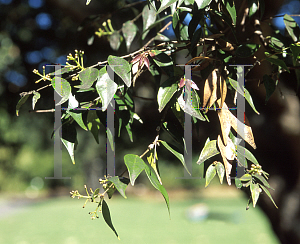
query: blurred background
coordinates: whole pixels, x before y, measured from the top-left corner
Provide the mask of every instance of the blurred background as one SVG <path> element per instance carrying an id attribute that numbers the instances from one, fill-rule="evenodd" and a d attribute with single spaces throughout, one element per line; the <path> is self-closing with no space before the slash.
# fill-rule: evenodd
<path id="1" fill-rule="evenodd" d="M 98 179 L 104 175 L 106 164 L 105 146 L 106 139 L 104 127 L 100 133 L 100 144 L 96 144 L 92 135 L 78 128 L 78 148 L 75 152 L 76 165 L 73 165 L 64 147 L 63 150 L 63 176 L 72 178 L 69 180 L 44 180 L 53 175 L 53 141 L 51 137 L 54 125 L 54 113 L 28 113 L 32 108 L 29 101 L 21 109 L 19 118 L 15 112 L 16 105 L 20 97 L 19 93 L 39 88 L 44 84 L 34 84 L 38 77 L 32 73 L 33 68 L 42 72 L 42 67 L 47 64 L 65 64 L 67 55 L 75 50 L 84 50 L 86 55 L 85 61 L 86 67 L 106 59 L 109 54 L 121 55 L 111 49 L 107 39 L 94 37 L 93 33 L 102 22 L 108 18 L 112 18 L 115 29 L 119 29 L 124 19 L 136 16 L 134 11 L 141 11 L 144 4 L 135 5 L 135 10 L 130 9 L 114 15 L 114 11 L 124 5 L 125 1 L 119 0 L 102 1 L 92 0 L 88 7 L 83 0 L 0 0 L 0 195 L 0 243 L 82 243 L 102 239 L 110 243 L 117 243 L 117 239 L 102 219 L 91 221 L 88 214 L 95 207 L 87 205 L 87 209 L 82 209 L 83 201 L 66 198 L 71 190 L 77 189 L 84 194 L 84 184 L 94 189 L 99 187 Z M 108 203 L 111 208 L 113 221 L 123 243 L 221 243 L 293 243 L 300 243 L 300 155 L 300 113 L 299 96 L 295 88 L 296 81 L 294 76 L 282 76 L 282 82 L 266 106 L 264 102 L 266 92 L 263 86 L 257 87 L 257 84 L 247 86 L 261 115 L 257 116 L 247 107 L 248 117 L 252 126 L 258 149 L 254 153 L 260 163 L 271 176 L 270 183 L 277 190 L 271 193 L 280 210 L 276 210 L 268 198 L 262 195 L 258 203 L 262 207 L 245 211 L 247 200 L 247 194 L 232 187 L 221 186 L 216 179 L 208 188 L 204 190 L 203 166 L 194 165 L 193 176 L 200 179 L 191 180 L 177 179 L 183 176 L 183 167 L 177 159 L 160 147 L 160 171 L 164 185 L 170 194 L 171 208 L 171 222 L 168 216 L 166 207 L 161 196 L 154 192 L 144 174 L 140 176 L 135 188 L 128 187 L 128 200 L 115 196 Z M 155 128 L 160 122 L 156 101 L 136 98 L 136 109 L 144 124 L 135 123 L 133 129 L 144 136 L 142 138 L 135 136 L 133 144 L 129 141 L 128 134 L 116 139 L 116 174 L 120 173 L 124 170 L 123 157 L 127 152 L 141 155 L 156 136 Z M 300 1 L 266 1 L 266 17 L 282 13 L 299 14 Z M 144 73 L 136 87 L 136 95 L 153 99 L 155 89 Z M 196 153 L 203 146 L 207 137 L 217 133 L 212 131 L 213 125 L 202 123 L 193 146 Z M 54 108 L 53 93 L 52 89 L 46 89 L 41 92 L 42 97 L 36 105 L 36 110 Z M 284 33 L 282 18 L 275 18 L 272 23 Z M 135 41 L 130 51 L 137 49 L 139 43 Z M 217 118 L 211 118 L 212 124 L 217 122 Z M 195 152 L 193 163 L 197 160 L 198 156 Z"/>

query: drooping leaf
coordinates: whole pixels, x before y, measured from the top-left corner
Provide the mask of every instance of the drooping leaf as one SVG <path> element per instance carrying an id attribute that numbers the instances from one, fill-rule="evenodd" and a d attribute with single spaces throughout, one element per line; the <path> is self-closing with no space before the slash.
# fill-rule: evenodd
<path id="1" fill-rule="evenodd" d="M 276 85 L 274 80 L 268 75 L 264 75 L 263 77 L 263 81 L 266 91 L 266 96 L 265 103 L 267 103 L 267 102 L 271 96 L 274 92 L 276 88 Z"/>
<path id="2" fill-rule="evenodd" d="M 99 144 L 99 134 L 101 122 L 97 114 L 96 110 L 91 109 L 88 111 L 87 118 L 87 125 L 88 129 L 93 135 L 97 143 Z"/>
<path id="3" fill-rule="evenodd" d="M 90 88 L 93 84 L 94 82 L 97 78 L 99 74 L 99 70 L 94 68 L 87 68 L 79 73 L 79 78 L 82 82 L 80 86 L 77 86 L 77 88 L 82 89 L 86 89 Z"/>
<path id="4" fill-rule="evenodd" d="M 258 184 L 251 183 L 250 186 L 251 195 L 253 204 L 253 207 L 255 207 L 261 191 L 261 189 Z"/>
<path id="5" fill-rule="evenodd" d="M 127 198 L 125 194 L 125 191 L 129 182 L 128 180 L 128 183 L 125 183 L 120 180 L 118 176 L 115 176 L 107 179 L 111 182 L 112 182 L 121 195 L 126 199 Z"/>
<path id="6" fill-rule="evenodd" d="M 153 169 L 147 165 L 146 166 L 145 171 L 147 175 L 147 176 L 151 183 L 156 189 L 160 191 L 164 198 L 167 205 L 168 211 L 170 216 L 169 199 L 168 194 L 165 188 L 160 183 Z"/>
<path id="7" fill-rule="evenodd" d="M 16 107 L 16 115 L 19 116 L 19 111 L 22 105 L 26 102 L 30 95 L 31 94 L 26 94 L 26 95 L 21 97 L 21 98 L 18 102 L 17 106 Z"/>
<path id="8" fill-rule="evenodd" d="M 215 165 L 217 172 L 221 185 L 223 183 L 223 179 L 225 174 L 225 169 L 222 163 L 221 162 L 217 162 L 216 167 Z"/>
<path id="9" fill-rule="evenodd" d="M 258 165 L 258 162 L 252 153 L 247 149 L 239 145 L 237 145 L 237 152 L 245 156 L 245 157 L 256 165 Z"/>
<path id="10" fill-rule="evenodd" d="M 75 164 L 74 152 L 76 143 L 77 143 L 77 138 L 76 140 L 77 134 L 76 129 L 74 125 L 72 124 L 63 124 L 62 129 L 62 135 L 61 140 L 64 145 L 66 148 L 70 156 L 72 163 Z"/>
<path id="11" fill-rule="evenodd" d="M 61 84 L 60 88 L 56 86 L 56 83 L 57 77 L 54 77 L 51 81 L 52 86 L 58 94 L 62 97 L 60 101 L 55 101 L 57 106 L 62 104 L 68 100 L 71 94 L 71 87 L 68 81 L 62 78 L 60 78 Z"/>
<path id="12" fill-rule="evenodd" d="M 223 4 L 224 4 L 226 8 L 229 13 L 233 23 L 233 25 L 236 25 L 236 10 L 235 5 L 233 0 L 223 0 Z"/>
<path id="13" fill-rule="evenodd" d="M 203 107 L 205 107 L 209 108 L 216 102 L 217 98 L 217 88 L 220 77 L 218 70 L 219 69 L 214 69 L 211 74 L 210 73 L 207 79 L 206 79 L 204 87 L 203 102 Z"/>
<path id="14" fill-rule="evenodd" d="M 218 149 L 217 150 L 217 145 L 216 140 L 211 140 L 213 141 L 208 141 L 205 145 L 200 154 L 199 158 L 197 162 L 197 164 L 201 164 L 202 163 L 208 159 L 220 153 Z"/>
<path id="15" fill-rule="evenodd" d="M 111 217 L 110 215 L 110 211 L 108 206 L 105 200 L 103 198 L 101 206 L 101 211 L 104 219 L 107 224 L 113 231 L 119 240 L 120 240 L 120 239 L 112 223 Z"/>
<path id="16" fill-rule="evenodd" d="M 96 85 L 96 89 L 98 93 L 101 98 L 102 104 L 102 111 L 105 111 L 113 98 L 115 93 L 116 93 L 118 86 L 111 78 L 107 72 L 106 71 L 106 67 L 102 67 L 100 71 L 97 80 Z M 115 67 L 115 68 L 116 69 L 118 66 Z"/>
<path id="17" fill-rule="evenodd" d="M 267 188 L 266 188 L 262 185 L 260 183 L 260 186 L 271 200 L 276 208 L 278 208 L 270 193 Z"/>
<path id="18" fill-rule="evenodd" d="M 214 164 L 211 164 L 207 169 L 205 179 L 206 177 L 206 182 L 205 187 L 207 187 L 216 174 L 216 168 Z"/>
<path id="19" fill-rule="evenodd" d="M 83 121 L 82 116 L 82 111 L 76 111 L 76 109 L 79 105 L 79 104 L 75 97 L 71 94 L 69 97 L 68 104 L 68 109 L 67 114 L 70 114 L 72 117 L 77 123 L 80 127 L 87 131 L 88 130 L 86 126 Z"/>
<path id="20" fill-rule="evenodd" d="M 258 0 L 248 0 L 249 14 L 249 18 L 251 18 L 258 10 L 260 6 L 258 5 L 260 5 L 260 1 Z"/>
<path id="21" fill-rule="evenodd" d="M 35 105 L 40 97 L 40 93 L 35 91 L 32 93 L 34 94 L 32 100 L 32 107 L 34 111 Z"/>
<path id="22" fill-rule="evenodd" d="M 178 89 L 178 85 L 176 81 L 177 81 L 176 77 L 171 77 L 162 84 L 158 91 L 157 98 L 158 103 L 159 107 L 159 112 L 161 112 L 173 96 L 177 90 Z"/>
<path id="23" fill-rule="evenodd" d="M 290 73 L 290 71 L 284 61 L 280 59 L 272 58 L 268 58 L 267 56 L 266 60 L 273 64 L 274 64 L 284 69 L 288 72 Z"/>
<path id="24" fill-rule="evenodd" d="M 226 179 L 229 186 L 230 184 L 231 186 L 231 179 L 230 175 L 232 167 L 232 166 L 227 160 L 225 156 L 221 153 L 221 154 L 225 168 Z"/>
<path id="25" fill-rule="evenodd" d="M 260 46 L 259 44 L 243 44 L 239 46 L 238 47 L 236 50 L 235 55 L 238 57 L 242 58 L 246 58 L 251 56 L 257 51 Z"/>
<path id="26" fill-rule="evenodd" d="M 218 145 L 218 146 L 220 150 L 221 154 L 229 160 L 234 160 L 235 156 L 235 146 L 229 137 L 227 139 L 227 145 L 225 146 L 222 141 L 220 134 L 217 141 Z"/>
<path id="27" fill-rule="evenodd" d="M 191 174 L 188 169 L 185 162 L 184 157 L 183 155 L 176 151 L 167 144 L 167 142 L 163 141 L 161 141 L 162 145 L 164 145 L 166 149 L 167 149 L 179 159 L 186 170 L 188 172 L 191 176 Z"/>
<path id="28" fill-rule="evenodd" d="M 136 35 L 138 29 L 136 25 L 131 21 L 128 21 L 124 23 L 122 27 L 122 31 L 125 39 L 127 50 L 128 53 L 130 48 L 130 47 Z"/>
<path id="29" fill-rule="evenodd" d="M 244 87 L 243 91 L 242 89 L 237 81 L 234 80 L 228 77 L 228 79 L 231 85 L 240 95 L 244 96 L 251 107 L 258 115 L 259 113 L 256 109 L 253 102 L 252 98 L 248 90 Z"/>
<path id="30" fill-rule="evenodd" d="M 131 65 L 124 59 L 116 56 L 110 55 L 108 58 L 108 62 L 110 66 L 115 66 L 113 67 L 112 67 L 115 73 L 123 80 L 125 84 L 129 87 L 131 86 Z"/>
<path id="31" fill-rule="evenodd" d="M 111 48 L 116 51 L 119 49 L 121 42 L 121 36 L 119 32 L 118 31 L 114 31 L 109 37 L 109 40 Z"/>
<path id="32" fill-rule="evenodd" d="M 289 34 L 292 38 L 294 42 L 295 42 L 299 41 L 300 37 L 300 29 L 297 23 L 292 17 L 287 14 L 285 14 L 283 20 L 284 18 L 284 23 Z"/>
<path id="33" fill-rule="evenodd" d="M 142 39 L 145 39 L 149 31 L 148 28 L 149 27 L 155 22 L 156 18 L 156 10 L 150 5 L 145 5 L 142 12 L 143 24 L 143 30 Z M 145 31 L 146 30 L 148 31 Z"/>
<path id="34" fill-rule="evenodd" d="M 128 154 L 124 156 L 124 161 L 129 173 L 130 181 L 132 186 L 133 186 L 136 179 L 144 169 L 145 169 L 146 165 L 142 159 L 137 155 L 129 154 Z"/>
<path id="35" fill-rule="evenodd" d="M 221 129 L 223 141 L 225 146 L 227 145 L 227 142 L 231 127 L 230 118 L 230 114 L 228 112 L 226 103 L 224 103 L 222 108 L 219 110 L 217 110 L 217 113 L 219 118 Z M 220 100 L 221 99 L 217 100 L 220 101 Z"/>

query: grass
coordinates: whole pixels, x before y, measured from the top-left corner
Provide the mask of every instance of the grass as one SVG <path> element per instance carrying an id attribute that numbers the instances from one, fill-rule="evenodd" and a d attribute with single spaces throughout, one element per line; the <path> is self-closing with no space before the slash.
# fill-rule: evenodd
<path id="1" fill-rule="evenodd" d="M 110 244 L 117 243 L 121 244 L 144 243 L 172 244 L 191 243 L 215 244 L 219 243 L 226 244 L 233 244 L 237 243 L 250 244 L 254 243 L 275 244 L 279 243 L 272 231 L 268 221 L 259 208 L 245 210 L 247 200 L 241 197 L 221 198 L 194 198 L 170 199 L 171 219 L 169 219 L 168 212 L 162 197 L 152 194 L 152 198 L 137 199 L 136 197 L 130 197 L 126 199 L 115 197 L 107 201 L 110 208 L 113 223 L 122 241 L 119 241 L 101 217 L 95 220 L 90 219 L 88 212 L 94 210 L 95 204 L 88 203 L 85 209 L 81 209 L 84 201 L 65 197 L 48 199 L 44 201 L 27 206 L 22 210 L 0 219 L 0 243 L 11 244 L 68 244 L 91 243 L 105 243 Z M 209 215 L 206 220 L 198 222 L 189 221 L 186 216 L 186 209 L 197 203 L 205 203 L 209 208 Z"/>

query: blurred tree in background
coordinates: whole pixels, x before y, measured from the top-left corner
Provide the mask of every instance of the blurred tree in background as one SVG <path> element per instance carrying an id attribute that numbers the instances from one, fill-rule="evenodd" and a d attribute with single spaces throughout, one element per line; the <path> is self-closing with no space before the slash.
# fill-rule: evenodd
<path id="1" fill-rule="evenodd" d="M 53 141 L 50 137 L 52 133 L 54 119 L 52 113 L 33 113 L 25 115 L 32 108 L 30 102 L 23 105 L 20 118 L 16 119 L 15 108 L 20 97 L 19 93 L 38 89 L 42 85 L 34 83 L 36 76 L 31 70 L 37 69 L 41 74 L 46 64 L 65 64 L 67 55 L 75 50 L 84 50 L 85 68 L 105 60 L 109 55 L 120 56 L 137 49 L 157 34 L 154 27 L 142 43 L 141 39 L 142 33 L 138 33 L 128 50 L 124 42 L 113 41 L 113 37 L 98 37 L 95 33 L 110 19 L 115 30 L 121 29 L 124 22 L 134 19 L 144 8 L 146 2 L 137 4 L 130 8 L 122 8 L 137 1 L 114 0 L 110 1 L 101 1 L 93 0 L 88 7 L 84 0 L 23 0 L 0 0 L 0 14 L 1 18 L 0 29 L 0 108 L 1 112 L 0 123 L 0 191 L 26 191 L 28 196 L 34 196 L 42 187 L 56 190 L 60 187 L 81 189 L 83 184 L 96 188 L 98 184 L 98 178 L 105 173 L 105 157 L 98 151 L 105 152 L 106 136 L 100 137 L 98 146 L 89 133 L 78 133 L 79 144 L 76 153 L 76 165 L 72 166 L 66 152 L 63 156 L 63 176 L 71 176 L 73 180 L 41 180 L 46 176 L 53 176 Z M 299 89 L 297 89 L 297 62 L 289 69 L 291 73 L 280 71 L 277 80 L 277 88 L 275 92 L 267 84 L 269 78 L 261 79 L 264 75 L 277 73 L 279 64 L 275 68 L 269 63 L 265 62 L 251 70 L 246 78 L 246 86 L 252 96 L 257 110 L 262 114 L 258 116 L 247 106 L 247 115 L 252 127 L 257 147 L 254 153 L 264 170 L 270 173 L 269 183 L 277 190 L 271 193 L 279 209 L 275 209 L 265 193 L 258 202 L 270 219 L 274 229 L 282 243 L 299 243 L 300 201 L 300 157 L 298 151 L 300 140 L 300 118 Z M 291 43 L 283 21 L 283 17 L 273 17 L 277 15 L 290 14 L 299 23 L 299 18 L 294 14 L 299 14 L 299 1 L 273 1 L 269 0 L 261 1 L 234 1 L 236 8 L 236 37 L 239 43 L 247 43 L 249 39 L 256 43 L 261 43 L 259 30 L 273 48 L 281 54 Z M 126 134 L 116 139 L 117 150 L 116 159 L 117 173 L 125 170 L 123 162 L 123 151 L 140 155 L 146 144 L 156 136 L 156 128 L 161 119 L 156 99 L 157 88 L 151 82 L 148 74 L 143 72 L 137 82 L 134 95 L 135 111 L 145 123 L 132 125 L 132 130 L 143 134 L 143 138 L 133 135 L 133 145 Z M 205 138 L 216 136 L 218 132 L 213 131 L 218 125 L 218 118 L 211 116 L 211 123 L 201 123 L 198 129 L 201 141 L 195 135 L 194 151 L 203 148 Z M 42 97 L 50 99 L 40 99 L 34 110 L 54 108 L 53 89 L 45 89 L 40 92 Z M 256 18 L 249 18 L 249 9 L 247 3 L 260 6 L 265 2 L 264 12 L 260 12 L 260 23 L 255 22 Z M 164 187 L 175 187 L 174 184 L 189 186 L 199 186 L 199 181 L 185 180 L 178 180 L 168 184 L 164 181 Z M 197 32 L 200 21 L 187 14 L 179 18 L 183 25 L 193 24 Z M 169 28 L 162 33 L 165 37 L 155 43 L 176 37 L 173 29 Z M 247 64 L 255 61 L 248 59 L 237 59 L 236 64 Z M 231 16 L 230 8 L 232 1 L 218 1 L 223 3 Z M 163 168 L 160 163 L 162 179 L 168 174 L 168 167 Z M 157 30 L 166 25 L 172 18 L 165 18 Z M 174 157 L 162 154 L 161 158 L 175 162 Z M 264 56 L 264 51 L 260 50 L 255 54 L 259 60 Z M 169 116 L 169 125 L 175 124 L 176 117 Z M 160 15 L 161 18 L 171 12 L 167 7 Z M 144 28 L 142 21 L 135 21 L 139 30 Z M 265 106 L 266 91 L 270 94 L 274 92 Z M 186 63 L 184 56 L 176 60 L 177 63 Z M 233 36 L 228 35 L 228 39 L 233 42 Z M 300 35 L 294 42 L 299 43 Z M 192 52 L 192 57 L 199 55 Z M 273 30 L 279 30 L 275 35 Z M 162 1 L 172 3 L 176 1 Z M 253 39 L 253 33 L 257 34 Z M 195 1 L 184 1 L 188 3 Z"/>

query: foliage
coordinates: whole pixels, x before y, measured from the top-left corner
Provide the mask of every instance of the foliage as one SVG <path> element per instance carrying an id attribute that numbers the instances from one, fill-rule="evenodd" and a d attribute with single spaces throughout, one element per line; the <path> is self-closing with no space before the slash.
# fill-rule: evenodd
<path id="1" fill-rule="evenodd" d="M 99 38 L 108 38 L 111 48 L 125 54 L 118 56 L 110 55 L 107 59 L 89 67 L 84 67 L 84 52 L 75 50 L 75 55 L 68 54 L 66 66 L 58 71 L 47 74 L 33 70 L 41 78 L 36 82 L 45 81 L 63 97 L 56 105 L 65 105 L 69 108 L 61 114 L 62 124 L 65 126 L 77 123 L 82 129 L 91 131 L 97 143 L 100 125 L 105 123 L 103 119 L 110 102 L 115 98 L 118 133 L 118 137 L 124 127 L 131 140 L 133 139 L 131 126 L 135 120 L 142 122 L 134 108 L 133 92 L 141 74 L 145 72 L 152 75 L 157 88 L 157 97 L 158 109 L 162 116 L 161 122 L 157 128 L 157 135 L 142 155 L 126 154 L 124 160 L 130 179 L 122 177 L 126 172 L 118 176 L 105 176 L 100 182 L 105 190 L 102 194 L 98 188 L 94 191 L 90 189 L 91 194 L 86 190 L 86 196 L 80 194 L 77 190 L 70 193 L 72 197 L 84 198 L 97 204 L 95 211 L 91 212 L 92 219 L 98 216 L 97 212 L 101 211 L 105 221 L 115 234 L 119 237 L 112 223 L 108 206 L 104 198 L 106 193 L 110 199 L 116 190 L 126 199 L 125 190 L 129 182 L 133 185 L 138 176 L 144 171 L 152 184 L 164 197 L 169 212 L 169 198 L 159 173 L 157 147 L 162 145 L 179 159 L 185 169 L 189 172 L 183 155 L 166 142 L 159 139 L 160 133 L 162 129 L 168 133 L 185 148 L 184 138 L 178 138 L 177 133 L 168 128 L 166 121 L 167 111 L 172 111 L 184 129 L 184 114 L 189 114 L 196 125 L 209 121 L 209 113 L 217 113 L 220 122 L 221 132 L 213 141 L 208 138 L 196 164 L 201 164 L 213 157 L 219 157 L 219 161 L 214 161 L 206 170 L 206 187 L 217 174 L 222 185 L 225 175 L 227 183 L 231 185 L 231 174 L 234 163 L 245 168 L 244 175 L 239 178 L 235 177 L 235 186 L 240 187 L 249 187 L 251 194 L 247 208 L 252 201 L 254 208 L 261 193 L 265 192 L 277 208 L 268 189 L 273 189 L 267 181 L 268 175 L 262 168 L 255 157 L 249 150 L 242 146 L 240 137 L 254 149 L 257 149 L 251 127 L 243 121 L 239 121 L 227 104 L 237 104 L 234 98 L 238 94 L 243 96 L 255 112 L 259 114 L 248 90 L 238 83 L 238 65 L 245 62 L 252 65 L 250 70 L 264 62 L 270 63 L 273 68 L 272 73 L 264 75 L 261 79 L 266 89 L 266 103 L 275 90 L 281 73 L 295 70 L 299 88 L 300 82 L 299 64 L 300 44 L 300 28 L 291 16 L 285 14 L 284 21 L 288 36 L 283 36 L 276 31 L 270 36 L 264 36 L 260 28 L 260 22 L 263 16 L 264 0 L 249 1 L 249 12 L 246 12 L 244 18 L 255 18 L 256 24 L 252 37 L 242 43 L 237 36 L 237 6 L 241 7 L 238 1 L 228 0 L 150 0 L 127 5 L 132 8 L 137 4 L 144 5 L 142 12 L 136 14 L 135 19 L 128 19 L 119 30 L 115 30 L 110 19 L 106 20 L 95 33 Z M 183 50 L 187 50 L 189 59 L 185 65 L 192 65 L 193 79 L 186 78 L 187 74 L 176 64 L 176 54 Z M 32 94 L 32 109 L 42 95 L 37 91 L 24 92 L 17 106 L 17 116 L 21 107 Z M 76 144 L 76 129 L 72 133 L 73 140 L 62 139 L 74 163 L 74 152 Z M 168 36 L 161 34 L 172 27 L 177 40 L 170 40 Z M 140 49 L 130 53 L 135 39 L 141 43 Z M 60 89 L 55 85 L 57 72 L 61 73 Z M 110 75 L 109 68 L 117 74 L 114 80 Z M 137 21 L 144 21 L 140 29 Z M 102 107 L 101 111 L 94 111 L 95 107 Z M 260 58 L 256 56 L 259 52 L 264 53 Z M 81 94 L 86 94 L 88 99 L 83 99 Z M 242 125 L 244 129 L 243 134 L 239 129 Z M 86 108 L 76 112 L 76 108 Z M 187 100 L 191 97 L 191 106 Z M 248 160 L 254 164 L 248 166 Z M 246 25 L 245 20 L 240 28 Z M 147 155 L 147 160 L 142 159 Z"/>

